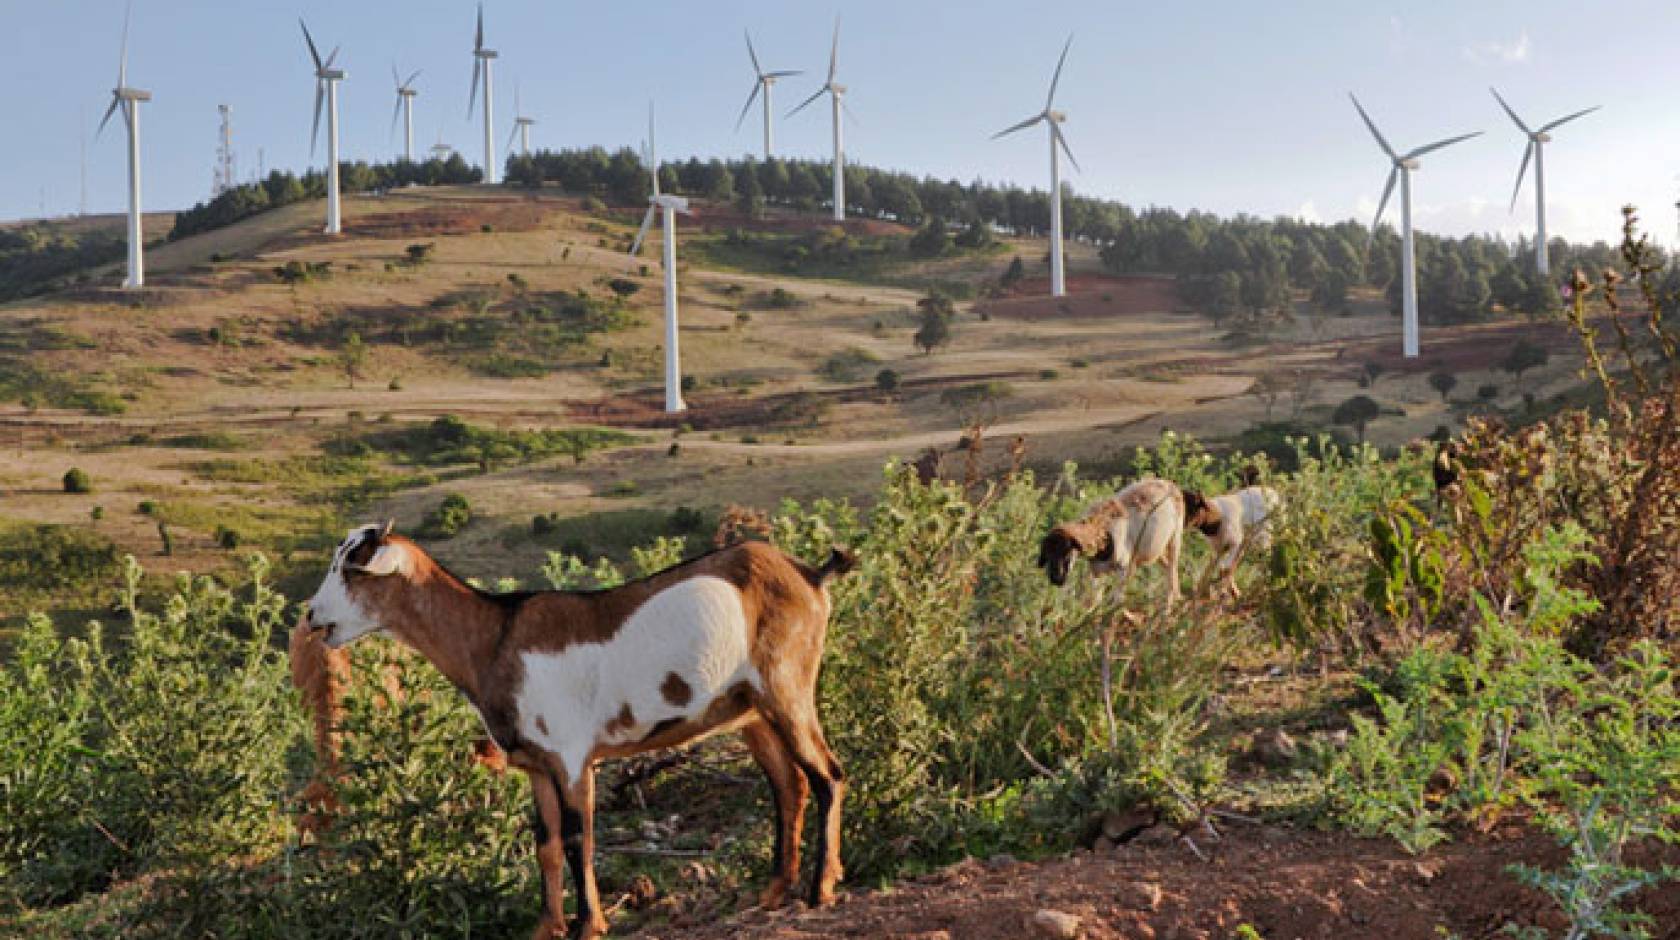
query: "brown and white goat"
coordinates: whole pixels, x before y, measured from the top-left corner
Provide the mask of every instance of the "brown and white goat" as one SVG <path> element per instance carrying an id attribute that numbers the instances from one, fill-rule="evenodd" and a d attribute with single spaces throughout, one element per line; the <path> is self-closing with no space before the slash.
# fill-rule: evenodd
<path id="1" fill-rule="evenodd" d="M 1217 571 L 1221 584 L 1233 597 L 1240 596 L 1233 573 L 1249 545 L 1263 551 L 1270 543 L 1270 518 L 1282 503 L 1277 491 L 1269 487 L 1250 485 L 1231 493 L 1207 498 L 1194 491 L 1184 491 L 1186 524 L 1199 530 L 1209 540 L 1213 551 L 1201 582 L 1211 582 Z"/>
<path id="2" fill-rule="evenodd" d="M 778 907 L 797 882 L 804 804 L 813 791 L 821 819 L 816 836 L 816 864 L 807 898 L 814 906 L 831 903 L 841 872 L 839 845 L 844 773 L 824 738 L 816 711 L 815 688 L 831 607 L 826 584 L 852 567 L 852 556 L 837 550 L 821 568 L 812 568 L 761 542 L 725 548 L 628 585 L 588 594 L 556 591 L 496 594 L 479 591 L 448 572 L 416 544 L 377 525 L 354 529 L 340 546 L 309 608 L 310 624 L 333 649 L 381 629 L 418 650 L 465 694 L 512 765 L 529 774 L 536 806 L 536 838 L 545 909 L 535 936 L 547 938 L 564 925 L 562 865 L 570 867 L 578 897 L 576 937 L 597 937 L 607 931 L 593 873 L 593 766 L 600 760 L 678 745 L 721 730 L 739 730 L 771 784 L 777 819 L 772 877 L 761 901 Z"/>
<path id="3" fill-rule="evenodd" d="M 1178 565 L 1185 519 L 1183 496 L 1176 484 L 1156 478 L 1147 478 L 1128 485 L 1113 497 L 1095 504 L 1079 520 L 1055 526 L 1042 542 L 1038 562 L 1054 585 L 1065 585 L 1075 555 L 1088 556 L 1093 575 L 1118 570 L 1120 591 L 1138 566 L 1161 562 L 1167 573 L 1169 605 L 1180 598 Z"/>

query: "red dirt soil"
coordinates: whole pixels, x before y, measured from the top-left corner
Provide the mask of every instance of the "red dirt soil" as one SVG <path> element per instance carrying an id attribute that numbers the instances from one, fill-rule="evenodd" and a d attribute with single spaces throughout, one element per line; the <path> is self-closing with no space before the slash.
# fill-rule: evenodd
<path id="1" fill-rule="evenodd" d="M 1507 923 L 1544 926 L 1558 936 L 1567 924 L 1547 897 L 1519 885 L 1504 869 L 1515 861 L 1555 867 L 1563 854 L 1549 837 L 1518 824 L 1438 848 L 1421 857 L 1409 856 L 1393 842 L 1276 827 L 1231 825 L 1220 843 L 1201 843 L 1209 858 L 1204 863 L 1181 844 L 1163 838 L 1036 864 L 969 860 L 890 890 L 847 892 L 835 908 L 813 911 L 800 907 L 774 912 L 750 910 L 728 920 L 696 926 L 681 922 L 647 928 L 641 936 L 721 938 L 915 937 L 924 940 L 984 940 L 1041 936 L 1030 924 L 1035 913 L 1046 908 L 1079 917 L 1085 939 L 1202 938 L 1225 940 L 1246 923 L 1268 938 L 1382 938 L 1386 940 L 1439 940 L 1441 928 L 1463 938 L 1496 937 Z M 1680 894 L 1671 884 L 1635 894 L 1632 905 L 1654 917 L 1656 940 L 1680 940 Z M 1671 864 L 1680 861 L 1680 851 L 1670 846 L 1663 857 Z M 1650 864 L 1652 852 L 1636 853 L 1633 861 Z"/>
<path id="2" fill-rule="evenodd" d="M 1161 276 L 1110 276 L 1091 274 L 1074 274 L 1067 278 L 1067 296 L 1052 299 L 1048 280 L 1043 278 L 1027 278 L 1016 283 L 1003 298 L 981 301 L 975 308 L 997 318 L 1027 320 L 1101 318 L 1173 312 L 1180 307 L 1173 278 Z"/>
<path id="3" fill-rule="evenodd" d="M 476 203 L 422 208 L 405 207 L 386 212 L 352 216 L 344 222 L 344 231 L 351 235 L 374 238 L 396 238 L 476 234 L 487 224 L 497 231 L 530 231 L 541 227 L 545 214 L 541 204 L 529 201 L 485 200 Z"/>
<path id="4" fill-rule="evenodd" d="M 1388 372 L 1430 372 L 1440 369 L 1456 372 L 1497 368 L 1517 341 L 1523 338 L 1555 355 L 1579 353 L 1580 341 L 1569 326 L 1554 322 L 1530 323 L 1514 321 L 1444 327 L 1421 325 L 1420 356 L 1416 359 L 1405 359 L 1399 342 L 1400 322 L 1395 318 L 1393 335 L 1346 343 L 1336 357 L 1356 367 L 1368 361 L 1376 361 Z M 1614 342 L 1607 320 L 1598 323 L 1601 342 Z"/>
<path id="5" fill-rule="evenodd" d="M 695 219 L 704 229 L 739 229 L 747 231 L 793 234 L 838 228 L 853 236 L 885 236 L 910 234 L 912 229 L 899 223 L 876 219 L 849 218 L 841 221 L 809 213 L 799 214 L 783 210 L 768 210 L 762 215 L 756 218 L 741 212 L 728 205 L 709 202 L 695 205 Z"/>

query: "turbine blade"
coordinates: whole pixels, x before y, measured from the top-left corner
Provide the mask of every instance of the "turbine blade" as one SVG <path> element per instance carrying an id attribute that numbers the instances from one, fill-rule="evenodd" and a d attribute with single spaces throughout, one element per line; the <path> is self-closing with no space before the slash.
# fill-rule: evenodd
<path id="1" fill-rule="evenodd" d="M 790 118 L 818 99 L 824 93 L 829 90 L 826 85 L 823 88 L 819 88 L 816 92 L 793 109 L 788 112 L 785 116 Z"/>
<path id="2" fill-rule="evenodd" d="M 401 113 L 402 103 L 402 97 L 399 93 L 396 98 L 392 119 L 388 136 L 388 140 L 393 139 Z"/>
<path id="3" fill-rule="evenodd" d="M 1045 115 L 1041 113 L 1018 123 L 993 135 L 991 139 L 995 140 L 1009 134 L 1014 133 L 1032 126 L 1046 119 Z"/>
<path id="4" fill-rule="evenodd" d="M 831 49 L 831 55 L 828 73 L 828 83 L 832 84 L 836 75 L 837 65 L 837 59 L 838 41 L 840 26 L 840 19 L 837 14 L 835 24 Z"/>
<path id="5" fill-rule="evenodd" d="M 1046 106 L 1047 110 L 1052 107 L 1055 94 L 1066 58 L 1071 45 L 1073 36 L 1070 34 L 1065 44 L 1058 62 L 1047 97 Z"/>
<path id="6" fill-rule="evenodd" d="M 316 45 L 315 45 L 304 21 L 300 18 L 299 22 L 306 40 L 307 45 L 317 72 L 324 67 Z"/>
<path id="7" fill-rule="evenodd" d="M 399 90 L 402 88 L 402 84 L 399 73 L 395 64 L 393 63 L 391 67 L 392 78 L 396 88 Z"/>
<path id="8" fill-rule="evenodd" d="M 747 46 L 756 76 L 763 77 L 764 73 L 762 69 L 751 40 L 749 31 L 744 31 Z"/>
<path id="9" fill-rule="evenodd" d="M 1376 212 L 1373 220 L 1370 238 L 1368 245 L 1373 241 L 1383 213 L 1396 185 L 1401 167 L 1395 166 L 1391 170 Z"/>
<path id="10" fill-rule="evenodd" d="M 126 75 L 127 53 L 127 45 L 132 7 L 132 0 L 125 7 L 125 15 L 120 52 L 119 67 L 119 77 L 118 88 L 127 88 Z"/>
<path id="11" fill-rule="evenodd" d="M 1553 121 L 1541 127 L 1540 132 L 1543 133 L 1551 130 L 1563 124 L 1601 109 L 1602 106 L 1595 106 L 1571 114 L 1559 119 Z"/>
<path id="12" fill-rule="evenodd" d="M 1395 152 L 1380 132 L 1355 96 L 1351 92 L 1349 96 L 1369 130 L 1383 151 L 1392 159 L 1399 159 Z"/>
<path id="13" fill-rule="evenodd" d="M 857 124 L 861 125 L 861 122 L 842 97 L 841 102 L 841 107 L 845 117 Z"/>
<path id="14" fill-rule="evenodd" d="M 316 94 L 310 153 L 312 158 L 316 146 L 321 115 L 324 101 L 325 85 L 324 80 L 317 79 Z"/>
<path id="15" fill-rule="evenodd" d="M 738 132 L 744 120 L 761 89 L 762 81 L 755 80 L 752 90 L 738 117 L 735 129 Z"/>
<path id="16" fill-rule="evenodd" d="M 1415 149 L 1407 154 L 1404 159 L 1412 159 L 1443 148 L 1450 145 L 1479 136 L 1483 133 L 1478 131 L 1441 140 Z"/>
<path id="17" fill-rule="evenodd" d="M 414 82 L 422 72 L 424 70 L 417 70 L 409 76 L 407 80 L 402 83 L 402 87 L 406 89 L 410 88 Z"/>
<path id="18" fill-rule="evenodd" d="M 516 121 L 510 132 L 507 144 L 504 149 L 511 154 L 515 139 L 517 138 L 521 125 Z"/>
<path id="19" fill-rule="evenodd" d="M 477 10 L 477 22 L 474 51 L 482 50 L 484 46 L 483 37 L 483 4 L 479 2 Z"/>
<path id="20" fill-rule="evenodd" d="M 1534 152 L 1536 145 L 1535 141 L 1531 139 L 1527 143 L 1514 188 L 1509 211 L 1514 212 L 1514 210 L 1526 169 Z"/>
<path id="21" fill-rule="evenodd" d="M 1533 132 L 1520 118 L 1498 92 L 1490 86 L 1490 91 L 1496 99 L 1502 108 L 1519 128 L 1526 134 L 1532 134 Z"/>
<path id="22" fill-rule="evenodd" d="M 650 204 L 629 252 L 633 256 L 638 254 L 650 228 L 658 207 Z"/>
<path id="23" fill-rule="evenodd" d="M 651 100 L 649 104 L 648 115 L 649 132 L 648 139 L 648 148 L 650 163 L 657 167 L 657 155 L 655 131 L 655 115 L 654 104 Z"/>
<path id="24" fill-rule="evenodd" d="M 98 126 L 96 133 L 96 139 L 101 135 L 104 128 L 113 114 L 115 113 L 121 104 L 121 98 L 113 94 L 110 106 Z"/>
<path id="25" fill-rule="evenodd" d="M 335 46 L 327 58 L 325 63 L 325 67 L 329 68 L 333 66 L 340 51 L 341 46 Z"/>
<path id="26" fill-rule="evenodd" d="M 1066 139 L 1059 125 L 1052 122 L 1051 125 L 1053 135 L 1056 141 L 1060 144 L 1061 148 L 1077 172 L 1083 172 L 1079 165 L 1067 143 Z"/>
<path id="27" fill-rule="evenodd" d="M 467 119 L 471 119 L 476 101 L 477 92 L 480 81 L 480 77 L 483 61 L 481 58 L 475 57 L 469 97 L 469 106 L 467 110 Z"/>

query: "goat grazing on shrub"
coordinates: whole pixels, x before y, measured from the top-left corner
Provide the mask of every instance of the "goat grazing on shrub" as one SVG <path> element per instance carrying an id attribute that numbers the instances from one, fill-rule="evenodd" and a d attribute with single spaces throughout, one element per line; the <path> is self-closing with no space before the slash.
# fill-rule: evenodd
<path id="1" fill-rule="evenodd" d="M 1186 524 L 1199 530 L 1210 541 L 1212 552 L 1202 583 L 1212 582 L 1217 573 L 1222 587 L 1234 597 L 1241 596 L 1235 580 L 1235 570 L 1245 551 L 1250 545 L 1263 552 L 1270 544 L 1270 518 L 1281 506 L 1281 497 L 1274 488 L 1257 485 L 1248 485 L 1232 493 L 1207 498 L 1194 491 L 1184 491 Z"/>
<path id="2" fill-rule="evenodd" d="M 1169 606 L 1180 598 L 1178 564 L 1185 520 L 1184 496 L 1175 484 L 1156 478 L 1147 478 L 1128 485 L 1113 497 L 1095 504 L 1078 520 L 1055 526 L 1042 542 L 1038 565 L 1044 568 L 1052 584 L 1065 585 L 1075 555 L 1088 556 L 1093 575 L 1118 571 L 1121 591 L 1137 567 L 1158 562 L 1164 565 L 1167 577 Z"/>
<path id="3" fill-rule="evenodd" d="M 352 679 L 348 650 L 329 648 L 305 616 L 300 617 L 289 638 L 289 654 L 292 682 L 312 720 L 316 772 L 295 800 L 304 808 L 296 822 L 300 833 L 317 836 L 330 826 L 340 807 L 335 788 L 340 774 L 341 737 L 338 725 L 343 715 L 343 697 Z M 487 736 L 475 740 L 471 760 L 498 773 L 506 771 L 506 757 Z M 391 664 L 381 678 L 386 697 L 394 700 L 402 696 L 398 665 Z"/>
<path id="4" fill-rule="evenodd" d="M 779 906 L 799 878 L 799 843 L 806 800 L 814 792 L 819 814 L 809 903 L 827 905 L 842 874 L 839 847 L 844 773 L 825 740 L 817 715 L 815 689 L 831 606 L 826 585 L 853 566 L 852 556 L 837 549 L 821 568 L 810 567 L 761 542 L 727 547 L 626 586 L 590 593 L 552 591 L 492 594 L 468 586 L 387 525 L 358 528 L 341 543 L 309 608 L 309 625 L 334 650 L 374 631 L 387 631 L 431 661 L 471 702 L 510 764 L 529 775 L 536 807 L 535 831 L 545 907 L 535 936 L 547 938 L 564 925 L 562 866 L 570 867 L 578 897 L 576 936 L 594 938 L 607 931 L 593 872 L 594 765 L 600 760 L 679 745 L 718 731 L 739 730 L 771 784 L 777 819 L 772 878 L 761 899 L 765 907 Z"/>

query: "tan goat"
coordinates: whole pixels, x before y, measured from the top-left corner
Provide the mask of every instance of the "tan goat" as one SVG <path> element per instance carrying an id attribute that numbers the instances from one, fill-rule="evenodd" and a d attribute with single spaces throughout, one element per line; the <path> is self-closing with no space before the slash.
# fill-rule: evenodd
<path id="1" fill-rule="evenodd" d="M 814 905 L 831 904 L 841 872 L 839 846 L 844 773 L 825 741 L 816 713 L 815 688 L 831 607 L 826 584 L 854 564 L 850 555 L 837 550 L 821 568 L 812 568 L 763 543 L 746 543 L 720 550 L 619 588 L 591 593 L 553 591 L 493 594 L 477 590 L 444 569 L 413 542 L 374 525 L 353 530 L 339 548 L 310 606 L 309 623 L 332 649 L 382 629 L 416 649 L 467 695 L 511 765 L 529 774 L 537 810 L 536 838 L 545 909 L 535 936 L 547 938 L 564 925 L 562 866 L 571 867 L 578 900 L 577 937 L 599 937 L 607 930 L 593 874 L 593 766 L 600 760 L 678 745 L 717 731 L 739 730 L 771 784 L 777 816 L 772 878 L 761 899 L 767 907 L 779 906 L 798 881 L 801 826 L 807 797 L 814 793 L 821 818 L 814 848 L 818 858 L 807 898 Z"/>

